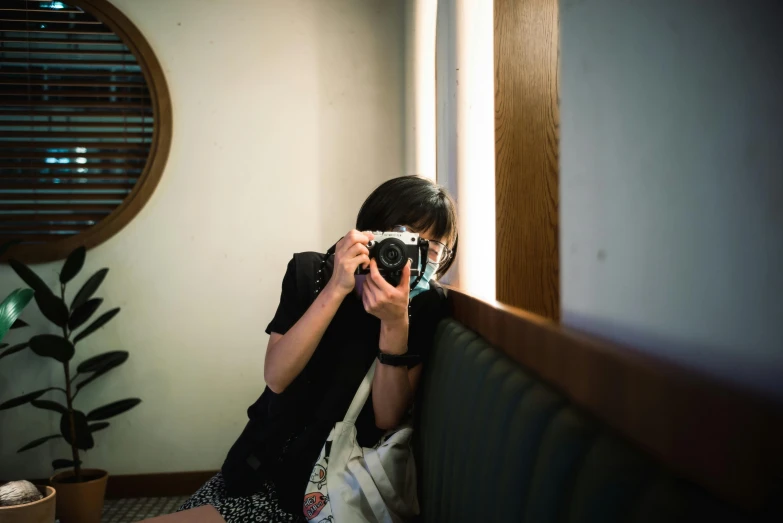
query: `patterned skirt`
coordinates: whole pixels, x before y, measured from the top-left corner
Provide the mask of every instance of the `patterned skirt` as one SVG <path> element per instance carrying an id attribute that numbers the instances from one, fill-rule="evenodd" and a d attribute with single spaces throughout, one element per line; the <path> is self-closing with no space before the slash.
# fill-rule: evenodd
<path id="1" fill-rule="evenodd" d="M 222 474 L 219 473 L 206 483 L 184 504 L 180 507 L 179 511 L 195 508 L 204 505 L 211 505 L 216 508 L 227 523 L 300 523 L 306 521 L 303 515 L 292 515 L 279 507 L 277 494 L 273 484 L 269 482 L 265 483 L 260 491 L 251 496 L 241 497 L 229 497 L 226 491 L 225 483 Z"/>

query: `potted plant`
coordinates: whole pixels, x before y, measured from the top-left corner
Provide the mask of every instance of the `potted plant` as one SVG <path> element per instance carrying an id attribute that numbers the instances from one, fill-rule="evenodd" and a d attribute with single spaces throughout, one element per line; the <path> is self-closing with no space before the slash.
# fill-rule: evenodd
<path id="1" fill-rule="evenodd" d="M 108 269 L 100 269 L 84 283 L 69 305 L 65 305 L 67 284 L 79 274 L 84 264 L 87 250 L 80 246 L 68 256 L 59 275 L 59 295 L 57 295 L 26 265 L 13 259 L 8 262 L 12 268 L 27 285 L 33 289 L 35 302 L 43 315 L 57 327 L 61 334 L 42 334 L 34 336 L 25 344 L 38 356 L 55 360 L 62 365 L 64 376 L 64 387 L 50 387 L 25 394 L 0 404 L 0 410 L 30 404 L 34 407 L 55 412 L 60 416 L 60 432 L 37 439 L 20 448 L 19 452 L 28 451 L 50 440 L 63 439 L 69 444 L 71 452 L 68 458 L 57 459 L 52 462 L 53 469 L 69 469 L 53 476 L 50 481 L 57 491 L 57 512 L 61 523 L 100 523 L 108 473 L 104 470 L 83 468 L 79 453 L 94 447 L 94 433 L 110 426 L 106 420 L 131 409 L 142 401 L 137 398 L 129 398 L 113 402 L 88 412 L 79 411 L 74 405 L 74 401 L 84 388 L 128 359 L 128 351 L 105 352 L 82 361 L 73 370 L 71 363 L 79 343 L 105 325 L 119 313 L 119 308 L 108 310 L 89 323 L 104 301 L 93 296 L 106 276 Z M 41 398 L 50 391 L 57 392 L 66 403 Z"/>
<path id="2" fill-rule="evenodd" d="M 53 523 L 55 516 L 55 491 L 52 487 L 44 486 L 36 486 L 26 481 L 15 481 L 0 486 L 0 520 L 4 523 Z M 10 329 L 27 325 L 17 318 L 32 299 L 34 292 L 30 289 L 16 289 L 0 305 L 0 359 L 24 348 L 19 346 L 10 347 L 1 341 Z M 0 246 L 1 257 L 10 246 L 10 242 Z"/>

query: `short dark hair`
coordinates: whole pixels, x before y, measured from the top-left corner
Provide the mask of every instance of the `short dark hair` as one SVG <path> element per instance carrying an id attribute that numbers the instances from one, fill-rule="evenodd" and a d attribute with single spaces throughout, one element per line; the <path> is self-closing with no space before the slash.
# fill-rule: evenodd
<path id="1" fill-rule="evenodd" d="M 395 226 L 406 225 L 418 231 L 432 230 L 435 239 L 446 238 L 448 248 L 452 249 L 452 256 L 438 268 L 437 275 L 441 276 L 449 270 L 457 253 L 458 237 L 456 211 L 454 202 L 445 189 L 428 178 L 413 175 L 394 178 L 383 183 L 370 194 L 361 207 L 356 220 L 356 228 L 361 231 L 389 231 Z"/>

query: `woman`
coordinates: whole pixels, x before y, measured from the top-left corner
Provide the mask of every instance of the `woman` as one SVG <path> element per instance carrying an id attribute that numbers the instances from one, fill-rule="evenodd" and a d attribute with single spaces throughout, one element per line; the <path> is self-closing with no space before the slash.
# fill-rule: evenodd
<path id="1" fill-rule="evenodd" d="M 227 456 L 220 473 L 204 485 L 180 510 L 207 504 L 216 506 L 228 523 L 251 521 L 302 521 L 302 500 L 311 469 L 333 425 L 342 419 L 363 377 L 379 353 L 414 356 L 407 366 L 379 363 L 372 384 L 372 392 L 357 422 L 358 443 L 371 448 L 387 430 L 398 427 L 411 405 L 422 370 L 421 358 L 427 355 L 437 325 L 444 314 L 443 290 L 432 280 L 446 273 L 453 261 L 457 245 L 456 215 L 453 202 L 444 189 L 425 178 L 407 175 L 382 184 L 368 197 L 357 214 L 356 229 L 349 232 L 335 245 L 333 257 L 311 252 L 295 254 L 287 266 L 278 310 L 266 330 L 270 337 L 266 353 L 264 375 L 267 386 L 261 396 L 248 410 L 249 422 Z M 431 241 L 423 276 L 411 290 L 410 263 L 404 268 L 399 285 L 392 286 L 380 275 L 375 259 L 370 259 L 367 244 L 375 236 L 370 231 L 391 231 L 401 227 Z M 370 268 L 370 274 L 355 276 L 358 267 Z"/>

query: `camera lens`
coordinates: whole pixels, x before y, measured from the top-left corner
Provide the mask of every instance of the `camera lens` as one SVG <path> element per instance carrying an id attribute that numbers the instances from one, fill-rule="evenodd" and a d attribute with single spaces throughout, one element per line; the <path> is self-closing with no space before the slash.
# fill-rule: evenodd
<path id="1" fill-rule="evenodd" d="M 386 269 L 393 270 L 400 269 L 406 260 L 404 254 L 405 246 L 400 240 L 391 238 L 383 241 L 379 248 L 378 258 L 379 266 Z"/>

